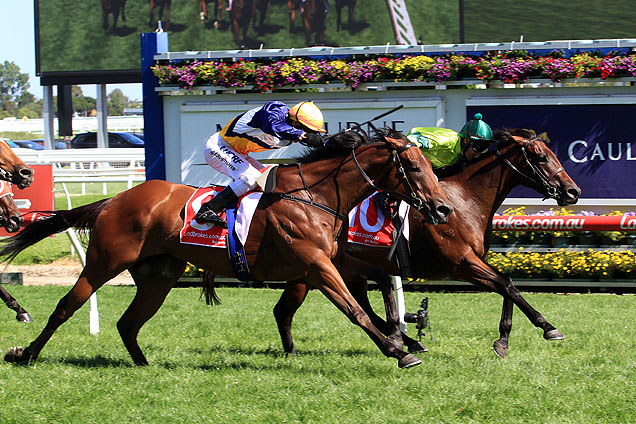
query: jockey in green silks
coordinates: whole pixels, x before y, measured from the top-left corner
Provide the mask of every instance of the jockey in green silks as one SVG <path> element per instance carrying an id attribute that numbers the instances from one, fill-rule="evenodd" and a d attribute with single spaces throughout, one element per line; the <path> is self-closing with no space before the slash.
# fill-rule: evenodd
<path id="1" fill-rule="evenodd" d="M 407 135 L 410 141 L 419 146 L 423 153 L 431 162 L 433 168 L 439 168 L 451 165 L 461 160 L 470 160 L 477 157 L 486 152 L 493 141 L 493 133 L 489 125 L 483 122 L 481 113 L 476 113 L 473 120 L 466 123 L 459 133 L 449 129 L 433 127 L 418 127 L 411 129 Z"/>

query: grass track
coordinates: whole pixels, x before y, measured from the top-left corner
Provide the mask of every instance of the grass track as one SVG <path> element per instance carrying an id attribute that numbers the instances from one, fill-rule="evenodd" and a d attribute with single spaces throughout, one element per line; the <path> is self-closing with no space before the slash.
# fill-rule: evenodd
<path id="1" fill-rule="evenodd" d="M 219 291 L 224 304 L 214 308 L 205 307 L 196 289 L 174 289 L 157 316 L 144 327 L 139 338 L 151 365 L 144 368 L 133 367 L 114 326 L 135 292 L 131 287 L 105 287 L 98 292 L 102 331 L 97 337 L 88 335 L 88 310 L 83 308 L 53 336 L 35 367 L 21 367 L 0 363 L 0 423 L 113 423 L 238 423 L 412 423 L 416 422 L 541 423 L 631 423 L 636 415 L 636 386 L 634 302 L 633 296 L 581 295 L 527 295 L 528 300 L 567 336 L 565 342 L 549 342 L 516 310 L 509 357 L 503 361 L 493 355 L 491 345 L 496 336 L 501 303 L 499 296 L 491 294 L 429 294 L 434 341 L 426 340 L 431 352 L 419 355 L 425 364 L 406 370 L 398 370 L 395 361 L 384 358 L 361 330 L 355 327 L 321 295 L 313 291 L 293 322 L 298 358 L 283 357 L 271 310 L 281 292 L 276 290 L 223 288 Z M 12 287 L 12 293 L 30 310 L 37 322 L 29 325 L 18 324 L 7 309 L 1 311 L 0 349 L 29 341 L 40 331 L 49 313 L 68 288 L 47 286 L 39 287 Z M 405 293 L 408 309 L 416 309 L 422 294 Z M 374 306 L 380 307 L 379 295 L 372 292 Z"/>

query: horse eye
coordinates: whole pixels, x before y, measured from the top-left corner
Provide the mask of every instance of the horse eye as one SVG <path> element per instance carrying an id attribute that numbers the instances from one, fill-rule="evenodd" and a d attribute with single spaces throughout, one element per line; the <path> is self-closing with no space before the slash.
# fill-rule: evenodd
<path id="1" fill-rule="evenodd" d="M 542 163 L 548 162 L 548 159 L 546 155 L 540 154 L 541 155 L 537 155 L 537 162 Z"/>
<path id="2" fill-rule="evenodd" d="M 409 172 L 419 173 L 422 170 L 418 167 L 414 167 L 407 170 Z"/>

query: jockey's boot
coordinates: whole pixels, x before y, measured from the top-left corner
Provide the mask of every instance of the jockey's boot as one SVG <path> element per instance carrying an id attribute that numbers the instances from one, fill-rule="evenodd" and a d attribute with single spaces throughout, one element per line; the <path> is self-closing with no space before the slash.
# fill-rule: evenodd
<path id="1" fill-rule="evenodd" d="M 224 209 L 228 204 L 238 199 L 235 194 L 229 186 L 227 186 L 213 198 L 207 202 L 203 204 L 195 216 L 195 220 L 199 223 L 211 223 L 227 229 L 227 224 L 218 213 Z"/>

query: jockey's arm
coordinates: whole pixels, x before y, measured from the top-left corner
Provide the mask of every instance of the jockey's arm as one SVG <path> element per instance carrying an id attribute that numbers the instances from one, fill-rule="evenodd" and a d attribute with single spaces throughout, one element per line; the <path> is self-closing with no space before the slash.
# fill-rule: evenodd
<path id="1" fill-rule="evenodd" d="M 266 104 L 255 114 L 252 122 L 256 123 L 264 132 L 275 136 L 282 140 L 293 141 L 298 141 L 304 133 L 301 129 L 293 128 L 287 121 L 289 109 L 284 103 L 275 101 Z"/>

